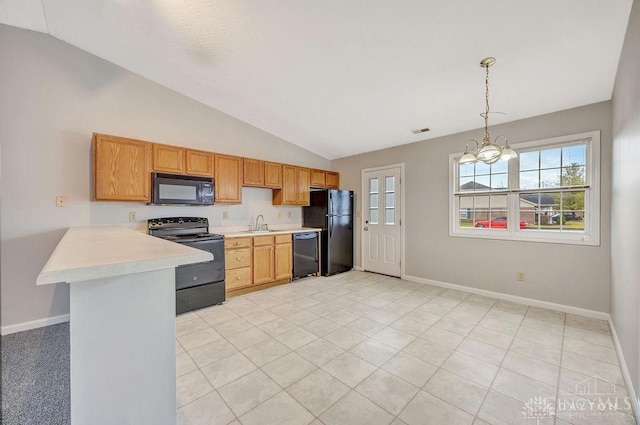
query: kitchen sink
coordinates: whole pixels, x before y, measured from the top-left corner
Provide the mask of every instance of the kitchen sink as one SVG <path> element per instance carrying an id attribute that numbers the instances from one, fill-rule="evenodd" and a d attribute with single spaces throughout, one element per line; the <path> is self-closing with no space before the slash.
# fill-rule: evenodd
<path id="1" fill-rule="evenodd" d="M 264 230 L 255 230 L 246 231 L 244 232 L 254 234 L 269 233 L 275 231 L 273 230 L 268 229 Z"/>

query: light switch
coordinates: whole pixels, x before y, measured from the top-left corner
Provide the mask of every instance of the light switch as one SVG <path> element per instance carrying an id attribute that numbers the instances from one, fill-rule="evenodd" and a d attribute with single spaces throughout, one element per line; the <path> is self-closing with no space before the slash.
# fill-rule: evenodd
<path id="1" fill-rule="evenodd" d="M 66 196 L 60 195 L 59 194 L 56 198 L 56 206 L 59 207 L 66 207 L 67 205 L 67 200 Z"/>
<path id="2" fill-rule="evenodd" d="M 222 214 L 222 218 L 224 219 L 228 219 L 228 211 L 223 211 Z"/>

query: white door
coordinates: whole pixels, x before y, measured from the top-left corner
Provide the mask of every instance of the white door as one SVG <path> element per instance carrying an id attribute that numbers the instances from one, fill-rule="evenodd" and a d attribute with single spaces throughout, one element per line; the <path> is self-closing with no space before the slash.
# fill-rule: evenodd
<path id="1" fill-rule="evenodd" d="M 364 270 L 399 277 L 401 277 L 401 165 L 394 165 L 387 168 L 382 167 L 374 169 L 363 170 L 363 199 L 362 222 L 363 248 L 362 257 Z"/>

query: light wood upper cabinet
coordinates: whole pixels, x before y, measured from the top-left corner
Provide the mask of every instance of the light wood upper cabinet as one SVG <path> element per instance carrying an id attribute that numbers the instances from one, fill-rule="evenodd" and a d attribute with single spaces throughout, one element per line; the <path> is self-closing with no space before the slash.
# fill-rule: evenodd
<path id="1" fill-rule="evenodd" d="M 274 190 L 274 200 L 273 204 L 292 205 L 297 205 L 298 198 L 297 194 L 296 175 L 296 167 L 292 166 L 283 165 L 283 173 L 282 190 Z"/>
<path id="2" fill-rule="evenodd" d="M 310 205 L 310 170 L 306 168 L 300 168 L 298 167 L 296 171 L 296 182 L 298 194 L 298 205 L 305 206 Z"/>
<path id="3" fill-rule="evenodd" d="M 242 201 L 242 186 L 264 187 L 273 189 L 273 205 L 309 206 L 310 188 L 339 188 L 339 173 L 335 172 L 301 167 L 186 148 L 182 147 L 94 133 L 93 150 L 94 200 L 144 201 L 149 202 L 151 198 L 151 172 L 205 176 L 213 176 L 215 180 L 215 203 L 240 204 Z"/>
<path id="4" fill-rule="evenodd" d="M 326 188 L 331 188 L 338 189 L 339 187 L 339 173 L 337 172 L 327 171 L 326 174 Z"/>
<path id="5" fill-rule="evenodd" d="M 185 158 L 186 156 L 186 173 L 192 175 L 199 175 L 208 177 L 213 176 L 213 153 L 198 150 L 186 149 Z"/>
<path id="6" fill-rule="evenodd" d="M 325 188 L 326 186 L 326 172 L 322 170 L 312 169 L 310 171 L 311 175 L 310 180 L 310 186 L 316 188 Z"/>
<path id="7" fill-rule="evenodd" d="M 185 160 L 185 148 L 174 146 L 155 143 L 153 145 L 153 171 L 177 174 L 184 174 L 185 170 L 184 164 Z"/>
<path id="8" fill-rule="evenodd" d="M 310 170 L 311 175 L 310 180 L 310 187 L 315 188 L 339 188 L 339 174 L 338 172 L 313 169 Z"/>
<path id="9" fill-rule="evenodd" d="M 233 204 L 241 204 L 242 196 L 243 166 L 243 158 L 234 156 L 218 154 L 214 154 L 214 168 L 215 190 L 215 202 Z"/>
<path id="10" fill-rule="evenodd" d="M 243 185 L 248 186 L 252 186 L 263 187 L 265 182 L 265 162 L 261 160 L 250 159 L 248 158 L 244 158 L 243 163 Z"/>
<path id="11" fill-rule="evenodd" d="M 266 162 L 264 164 L 264 186 L 272 188 L 282 188 L 282 182 L 283 174 L 282 164 L 278 163 Z"/>
<path id="12" fill-rule="evenodd" d="M 283 178 L 282 189 L 273 191 L 273 205 L 295 205 L 302 206 L 309 205 L 309 197 L 310 185 L 309 169 L 293 166 L 283 165 Z"/>
<path id="13" fill-rule="evenodd" d="M 143 141 L 93 133 L 92 144 L 94 200 L 103 200 L 140 201 L 150 202 L 150 175 L 152 154 L 151 149 L 151 143 Z"/>

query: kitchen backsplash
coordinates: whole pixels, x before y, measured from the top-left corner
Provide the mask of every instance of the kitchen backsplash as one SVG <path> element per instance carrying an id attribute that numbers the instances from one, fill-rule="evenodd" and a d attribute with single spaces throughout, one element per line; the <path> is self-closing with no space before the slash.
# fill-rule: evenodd
<path id="1" fill-rule="evenodd" d="M 211 228 L 245 228 L 249 224 L 255 223 L 257 215 L 262 214 L 264 218 L 264 223 L 276 227 L 297 226 L 302 224 L 302 208 L 290 206 L 272 206 L 272 191 L 268 189 L 244 187 L 243 191 L 242 205 L 217 204 L 210 206 L 187 207 L 183 206 L 149 206 L 138 203 L 118 202 L 91 202 L 90 208 L 91 220 L 91 225 L 103 225 L 112 224 L 125 225 L 134 229 L 142 230 L 146 229 L 146 221 L 152 218 L 182 216 L 199 217 L 205 217 L 209 219 Z M 135 221 L 129 222 L 129 216 L 132 211 L 136 216 Z"/>

